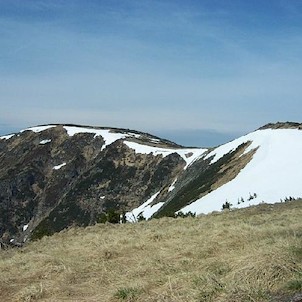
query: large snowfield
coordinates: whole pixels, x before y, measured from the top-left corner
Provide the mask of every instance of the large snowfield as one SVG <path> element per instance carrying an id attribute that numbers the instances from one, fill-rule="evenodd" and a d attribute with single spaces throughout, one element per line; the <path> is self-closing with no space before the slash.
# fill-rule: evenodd
<path id="1" fill-rule="evenodd" d="M 295 129 L 268 129 L 256 131 L 217 148 L 207 156 L 216 155 L 212 161 L 215 162 L 225 154 L 235 149 L 241 144 L 245 142 L 251 141 L 252 143 L 245 152 L 247 152 L 255 148 L 259 147 L 250 162 L 240 172 L 234 179 L 182 209 L 183 212 L 196 212 L 196 214 L 207 213 L 217 210 L 221 210 L 223 204 L 227 201 L 237 208 L 246 207 L 264 202 L 269 203 L 274 203 L 289 197 L 297 198 L 302 196 L 302 131 Z M 250 195 L 254 196 L 255 192 L 257 197 L 249 200 Z M 243 198 L 244 202 L 240 199 Z"/>

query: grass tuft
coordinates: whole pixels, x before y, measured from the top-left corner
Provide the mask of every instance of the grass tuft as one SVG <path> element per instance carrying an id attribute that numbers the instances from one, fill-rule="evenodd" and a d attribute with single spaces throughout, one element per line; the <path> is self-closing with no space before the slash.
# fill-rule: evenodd
<path id="1" fill-rule="evenodd" d="M 118 289 L 116 293 L 115 292 L 115 297 L 119 299 L 120 300 L 130 301 L 134 301 L 139 294 L 140 296 L 141 291 L 140 289 L 131 287 L 125 287 L 127 288 L 122 288 Z"/>
<path id="2" fill-rule="evenodd" d="M 294 280 L 290 280 L 287 284 L 286 288 L 292 291 L 301 291 L 302 289 L 302 279 L 296 279 Z"/>

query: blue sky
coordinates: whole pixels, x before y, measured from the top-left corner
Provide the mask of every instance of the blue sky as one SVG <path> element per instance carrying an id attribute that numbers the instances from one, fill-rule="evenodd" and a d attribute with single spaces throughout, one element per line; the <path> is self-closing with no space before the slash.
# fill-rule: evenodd
<path id="1" fill-rule="evenodd" d="M 0 0 L 0 133 L 4 134 L 37 124 L 58 123 L 72 123 L 129 128 L 148 132 L 189 145 L 215 145 L 255 129 L 269 122 L 280 121 L 302 121 L 302 59 L 302 0 L 249 0 L 220 1 L 210 0 L 162 1 L 132 0 L 84 1 Z"/>

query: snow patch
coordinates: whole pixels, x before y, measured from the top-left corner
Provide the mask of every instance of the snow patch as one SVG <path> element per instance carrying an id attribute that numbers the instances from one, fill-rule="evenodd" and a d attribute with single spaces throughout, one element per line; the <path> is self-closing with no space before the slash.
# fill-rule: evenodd
<path id="1" fill-rule="evenodd" d="M 79 133 L 90 133 L 94 134 L 94 138 L 98 136 L 102 136 L 105 142 L 101 150 L 105 149 L 108 145 L 110 145 L 116 141 L 120 139 L 135 138 L 139 139 L 141 136 L 140 134 L 129 132 L 121 133 L 117 133 L 113 132 L 109 129 L 99 129 L 87 128 L 72 126 L 64 126 L 63 128 L 66 130 L 68 135 L 72 136 Z M 152 138 L 149 140 L 155 143 L 159 143 L 160 141 L 161 140 L 157 139 Z M 126 142 L 129 143 L 131 142 Z"/>
<path id="2" fill-rule="evenodd" d="M 251 205 L 255 205 L 263 202 L 270 203 L 278 202 L 286 197 L 290 197 L 298 198 L 302 196 L 301 182 L 302 178 L 302 131 L 294 129 L 267 129 L 256 131 L 217 148 L 207 156 L 215 155 L 212 162 L 216 161 L 224 155 L 235 149 L 241 144 L 245 142 L 251 141 L 251 145 L 244 151 L 246 152 L 258 148 L 250 162 L 239 173 L 234 179 L 180 210 L 185 213 L 190 211 L 198 214 L 221 210 L 223 204 L 227 201 L 233 205 L 233 208 L 242 208 Z M 256 193 L 256 197 L 250 199 L 249 195 Z M 243 198 L 244 202 L 240 199 Z"/>
<path id="3" fill-rule="evenodd" d="M 16 134 L 11 134 L 9 135 L 1 136 L 0 139 L 4 139 L 7 140 L 14 136 Z"/>
<path id="4" fill-rule="evenodd" d="M 66 163 L 63 163 L 59 165 L 53 167 L 54 170 L 58 170 L 62 168 L 62 167 L 66 165 Z"/>
<path id="5" fill-rule="evenodd" d="M 137 208 L 133 209 L 131 212 L 127 212 L 126 215 L 126 220 L 130 222 L 136 222 L 138 218 L 139 215 L 143 215 L 146 219 L 148 219 L 164 204 L 163 202 L 150 206 L 150 205 L 156 198 L 159 195 L 160 191 L 150 197 L 147 201 Z"/>
<path id="6" fill-rule="evenodd" d="M 132 133 L 128 132 L 130 133 L 125 134 L 130 137 L 139 138 L 137 139 L 141 138 L 141 135 L 140 134 Z"/>
<path id="7" fill-rule="evenodd" d="M 102 136 L 105 142 L 101 149 L 102 150 L 106 148 L 109 145 L 120 139 L 124 139 L 131 134 L 114 133 L 109 130 L 103 129 L 94 129 L 78 127 L 70 126 L 64 126 L 64 128 L 69 136 L 72 136 L 79 133 L 90 133 L 94 134 L 94 138 L 98 136 Z M 133 133 L 131 136 L 140 136 L 138 135 Z"/>
<path id="8" fill-rule="evenodd" d="M 168 192 L 170 192 L 174 190 L 175 188 L 175 184 L 177 180 L 177 177 L 168 189 Z"/>
<path id="9" fill-rule="evenodd" d="M 51 142 L 51 139 L 48 139 L 40 141 L 40 143 L 38 144 L 43 145 Z"/>
<path id="10" fill-rule="evenodd" d="M 26 231 L 28 228 L 28 224 L 27 224 L 23 226 L 23 231 Z"/>
<path id="11" fill-rule="evenodd" d="M 100 199 L 105 199 L 105 196 L 101 196 Z"/>
<path id="12" fill-rule="evenodd" d="M 27 131 L 32 131 L 36 133 L 44 131 L 48 129 L 56 127 L 55 125 L 49 125 L 47 126 L 40 126 L 27 128 L 23 130 L 20 131 L 21 133 Z"/>
<path id="13" fill-rule="evenodd" d="M 162 141 L 159 139 L 151 138 L 153 139 L 149 139 L 153 142 L 155 143 L 159 143 Z"/>
<path id="14" fill-rule="evenodd" d="M 171 154 L 176 153 L 180 155 L 186 162 L 186 166 L 183 168 L 185 169 L 204 154 L 207 150 L 208 149 L 194 148 L 174 149 L 162 148 L 144 145 L 138 143 L 132 142 L 124 141 L 124 145 L 125 143 L 129 148 L 134 149 L 136 153 L 147 154 L 153 154 L 154 156 L 161 155 L 165 157 Z"/>
<path id="15" fill-rule="evenodd" d="M 152 206 L 148 205 L 149 206 L 145 207 L 142 214 L 146 219 L 150 219 L 154 213 L 156 213 L 164 204 L 164 202 L 160 202 Z"/>
<path id="16" fill-rule="evenodd" d="M 186 161 L 186 166 L 183 168 L 186 169 L 191 165 L 197 160 L 202 157 L 207 150 L 207 149 L 196 148 L 192 148 L 188 149 L 177 149 L 176 152 L 177 153 Z"/>

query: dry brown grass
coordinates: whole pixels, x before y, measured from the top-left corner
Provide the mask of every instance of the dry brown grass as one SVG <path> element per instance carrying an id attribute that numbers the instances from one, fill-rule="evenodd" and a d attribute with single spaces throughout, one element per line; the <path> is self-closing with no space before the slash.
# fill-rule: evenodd
<path id="1" fill-rule="evenodd" d="M 73 228 L 32 243 L 21 249 L 0 252 L 0 301 L 170 301 L 288 301 L 293 294 L 302 290 L 302 200 L 274 206 L 264 205 L 247 209 L 213 214 L 196 218 L 165 218 L 136 224 L 116 225 L 98 225 L 86 228 Z"/>

